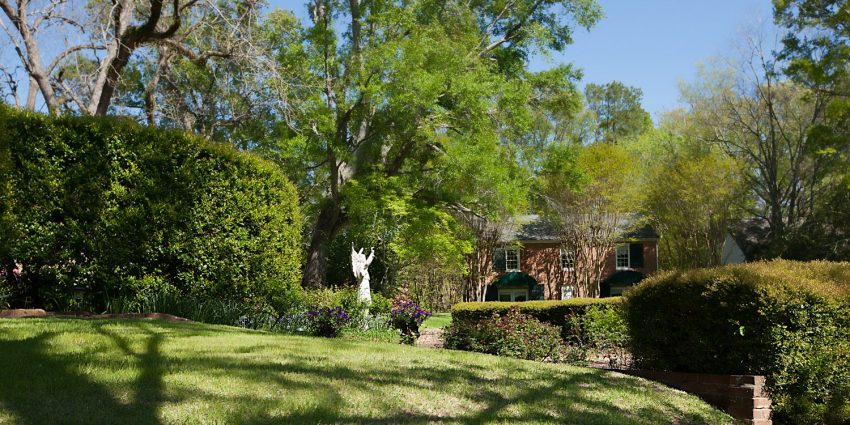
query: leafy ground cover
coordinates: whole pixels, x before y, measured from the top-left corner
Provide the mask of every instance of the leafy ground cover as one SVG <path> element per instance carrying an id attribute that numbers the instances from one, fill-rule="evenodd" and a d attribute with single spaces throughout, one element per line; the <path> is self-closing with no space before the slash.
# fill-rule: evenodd
<path id="1" fill-rule="evenodd" d="M 219 423 L 267 424 L 276 423 L 580 423 L 586 424 L 731 423 L 731 419 L 692 396 L 650 382 L 605 371 L 516 360 L 472 353 L 424 349 L 394 344 L 281 335 L 221 326 L 138 320 L 90 320 L 47 318 L 0 320 L 0 423 L 32 424 L 73 423 L 101 424 L 105 423 L 188 424 Z"/>

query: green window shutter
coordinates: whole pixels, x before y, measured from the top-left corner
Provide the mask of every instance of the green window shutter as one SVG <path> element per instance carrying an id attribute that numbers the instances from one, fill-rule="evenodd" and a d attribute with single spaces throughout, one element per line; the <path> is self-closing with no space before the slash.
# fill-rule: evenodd
<path id="1" fill-rule="evenodd" d="M 630 243 L 630 268 L 640 268 L 644 267 L 643 243 Z"/>
<path id="2" fill-rule="evenodd" d="M 494 252 L 494 260 L 493 262 L 494 270 L 498 272 L 502 272 L 506 271 L 506 253 L 504 249 L 496 249 Z"/>
<path id="3" fill-rule="evenodd" d="M 544 300 L 545 298 L 545 293 L 544 286 L 541 284 L 536 284 L 531 288 L 530 293 L 529 300 Z"/>
<path id="4" fill-rule="evenodd" d="M 485 297 L 485 301 L 498 301 L 498 289 L 496 285 L 495 284 L 491 284 L 486 287 Z"/>

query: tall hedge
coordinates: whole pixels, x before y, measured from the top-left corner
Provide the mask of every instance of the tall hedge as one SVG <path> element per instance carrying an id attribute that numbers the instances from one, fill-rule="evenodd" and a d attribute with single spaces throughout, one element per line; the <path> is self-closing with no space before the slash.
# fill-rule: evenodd
<path id="1" fill-rule="evenodd" d="M 848 423 L 850 419 L 850 263 L 774 261 L 664 274 L 650 278 L 626 295 L 625 309 L 632 339 L 632 353 L 638 366 L 651 369 L 706 373 L 767 375 L 777 423 Z"/>
<path id="2" fill-rule="evenodd" d="M 17 262 L 24 267 L 13 301 L 53 309 L 70 308 L 71 287 L 84 286 L 89 309 L 103 309 L 110 298 L 148 289 L 144 285 L 163 285 L 195 296 L 235 299 L 268 299 L 298 285 L 300 260 L 299 239 L 301 221 L 295 188 L 275 166 L 251 154 L 176 131 L 165 131 L 138 125 L 128 120 L 117 118 L 54 117 L 18 111 L 0 106 L 0 260 L 7 271 Z"/>

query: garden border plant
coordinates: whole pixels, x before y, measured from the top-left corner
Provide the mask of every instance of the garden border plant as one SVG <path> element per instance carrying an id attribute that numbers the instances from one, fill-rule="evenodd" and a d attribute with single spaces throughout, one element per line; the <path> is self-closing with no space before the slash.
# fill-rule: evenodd
<path id="1" fill-rule="evenodd" d="M 506 335 L 512 335 L 517 330 L 517 326 L 527 328 L 522 332 L 531 332 L 540 339 L 539 343 L 548 347 L 554 344 L 549 338 L 548 328 L 555 329 L 557 338 L 557 354 L 550 353 L 543 356 L 530 356 L 536 360 L 559 361 L 582 365 L 587 365 L 587 352 L 602 345 L 610 346 L 614 341 L 602 341 L 604 335 L 598 329 L 592 340 L 586 332 L 587 322 L 584 318 L 587 311 L 610 311 L 621 305 L 623 299 L 617 298 L 583 298 L 555 301 L 500 302 L 472 302 L 456 304 L 452 309 L 452 324 L 446 328 L 443 336 L 448 348 L 516 356 L 513 349 L 503 349 L 506 342 Z M 517 320 L 517 324 L 513 325 L 506 321 L 507 316 Z M 532 339 L 523 342 L 527 344 L 535 344 L 539 342 Z M 596 328 L 606 325 L 601 323 Z M 532 347 L 530 351 L 538 350 Z"/>
<path id="2" fill-rule="evenodd" d="M 562 338 L 568 341 L 574 341 L 576 331 L 572 321 L 575 317 L 582 316 L 587 308 L 591 306 L 615 306 L 622 303 L 622 298 L 618 297 L 608 298 L 578 298 L 562 300 L 515 302 L 467 302 L 455 304 L 451 311 L 453 323 L 472 322 L 488 319 L 494 314 L 505 315 L 511 307 L 517 306 L 520 312 L 534 317 L 542 322 L 556 326 L 560 328 Z"/>

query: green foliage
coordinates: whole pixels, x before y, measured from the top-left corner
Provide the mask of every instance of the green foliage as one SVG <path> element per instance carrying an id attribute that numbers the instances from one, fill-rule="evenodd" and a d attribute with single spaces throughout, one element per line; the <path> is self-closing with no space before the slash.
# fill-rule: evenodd
<path id="1" fill-rule="evenodd" d="M 403 294 L 399 294 L 394 297 L 392 301 L 392 309 L 390 313 L 390 324 L 400 332 L 401 342 L 403 344 L 413 345 L 420 336 L 419 330 L 422 322 L 431 316 L 431 312 L 423 309 L 417 301 L 409 298 Z"/>
<path id="2" fill-rule="evenodd" d="M 12 293 L 11 288 L 4 283 L 0 283 L 0 309 L 7 308 L 9 306 L 8 301 Z"/>
<path id="3" fill-rule="evenodd" d="M 520 0 L 506 6 L 503 1 L 443 2 L 429 0 L 410 2 L 325 2 L 311 9 L 312 20 L 301 22 L 282 12 L 273 13 L 271 25 L 280 25 L 282 32 L 274 56 L 282 72 L 276 84 L 287 89 L 285 121 L 277 146 L 265 146 L 270 155 L 283 159 L 294 158 L 299 166 L 287 168 L 302 190 L 312 224 L 308 261 L 303 279 L 306 287 L 328 283 L 325 261 L 334 238 L 347 231 L 349 239 L 381 240 L 397 264 L 414 264 L 434 258 L 426 267 L 444 264 L 447 270 L 461 270 L 474 242 L 452 215 L 462 206 L 481 216 L 494 217 L 504 206 L 520 208 L 527 192 L 526 173 L 516 164 L 517 152 L 511 136 L 522 133 L 531 123 L 531 105 L 540 99 L 534 95 L 542 91 L 559 92 L 547 101 L 546 108 L 572 107 L 574 90 L 569 77 L 576 73 L 567 66 L 538 77 L 527 71 L 528 57 L 534 52 L 562 51 L 572 40 L 572 31 L 576 26 L 591 27 L 601 16 L 601 9 L 594 0 Z"/>
<path id="4" fill-rule="evenodd" d="M 313 335 L 328 338 L 332 338 L 339 337 L 342 333 L 343 329 L 350 320 L 349 314 L 341 307 L 338 306 L 333 308 L 321 307 L 323 308 L 311 308 L 307 313 L 309 330 Z"/>
<path id="5" fill-rule="evenodd" d="M 775 17 L 778 24 L 786 28 L 783 41 L 784 48 L 778 57 L 788 63 L 788 73 L 796 78 L 803 80 L 814 86 L 829 87 L 846 81 L 846 66 L 850 60 L 847 53 L 850 48 L 850 40 L 848 40 L 847 25 L 850 20 L 845 9 L 846 5 L 843 0 L 773 0 Z"/>
<path id="6" fill-rule="evenodd" d="M 124 295 L 108 299 L 104 308 L 107 313 L 166 313 L 198 322 L 258 329 L 272 329 L 278 312 L 263 300 L 243 300 L 200 296 L 183 293 L 173 286 L 161 279 L 146 277 L 138 280 L 129 278 L 123 289 Z"/>
<path id="7" fill-rule="evenodd" d="M 850 235 L 850 211 L 847 207 L 850 203 L 850 174 L 848 174 L 845 181 L 841 182 L 826 190 L 820 198 L 819 207 L 807 218 L 806 222 L 793 230 L 787 241 L 783 250 L 785 259 L 806 260 L 823 259 L 835 261 L 845 261 L 850 260 L 850 239 L 845 235 Z"/>
<path id="8" fill-rule="evenodd" d="M 2 216 L 3 263 L 22 262 L 24 293 L 15 294 L 18 301 L 29 296 L 34 304 L 58 311 L 70 307 L 70 286 L 81 285 L 87 288 L 86 305 L 93 310 L 104 310 L 108 299 L 124 298 L 135 309 L 146 291 L 158 292 L 163 285 L 198 299 L 219 299 L 250 303 L 270 299 L 299 285 L 301 219 L 295 189 L 273 165 L 246 153 L 180 133 L 143 127 L 121 119 L 52 117 L 0 108 L 0 165 L 8 190 L 0 192 L 0 212 Z"/>
<path id="9" fill-rule="evenodd" d="M 698 133 L 700 129 L 693 125 L 689 115 L 679 112 L 667 114 L 659 130 L 648 134 L 642 144 L 631 149 L 642 151 L 636 154 L 644 156 L 646 179 L 639 185 L 642 193 L 641 210 L 663 238 L 659 241 L 660 259 L 663 269 L 684 269 L 721 265 L 723 245 L 731 224 L 740 214 L 739 206 L 746 197 L 745 181 L 741 173 L 741 163 L 720 151 L 716 146 L 704 143 Z"/>
<path id="10" fill-rule="evenodd" d="M 304 314 L 309 310 L 332 309 L 339 307 L 347 314 L 348 318 L 342 325 L 339 332 L 354 337 L 363 337 L 368 340 L 385 340 L 386 332 L 391 331 L 397 341 L 398 334 L 386 325 L 392 306 L 391 301 L 379 293 L 372 292 L 372 304 L 368 306 L 358 300 L 356 288 L 350 287 L 337 288 L 328 287 L 318 289 L 302 291 L 299 295 L 299 299 L 289 304 L 293 306 L 290 311 L 289 319 L 301 320 L 299 316 Z M 297 331 L 299 324 L 297 323 L 292 326 L 282 326 L 288 331 Z"/>
<path id="11" fill-rule="evenodd" d="M 611 298 L 579 298 L 557 301 L 531 301 L 514 303 L 510 302 L 465 302 L 454 305 L 452 309 L 452 322 L 460 324 L 478 322 L 488 319 L 494 315 L 504 316 L 511 308 L 516 307 L 520 313 L 529 315 L 543 322 L 557 327 L 561 329 L 562 338 L 570 338 L 572 330 L 570 321 L 572 317 L 582 316 L 587 309 L 592 306 L 609 305 L 618 305 L 622 300 L 616 296 Z"/>
<path id="12" fill-rule="evenodd" d="M 616 81 L 601 85 L 590 83 L 585 87 L 585 95 L 588 107 L 595 117 L 595 131 L 594 142 L 620 143 L 628 138 L 638 136 L 652 128 L 652 123 L 649 113 L 642 108 L 641 101 L 643 94 L 640 88 L 626 86 L 620 82 Z"/>
<path id="13" fill-rule="evenodd" d="M 599 356 L 607 358 L 611 367 L 622 367 L 628 365 L 627 353 L 629 344 L 629 329 L 620 304 L 615 305 L 593 305 L 587 308 L 582 316 L 573 316 L 573 333 L 570 339 L 573 343 L 577 342 L 580 347 L 591 350 Z"/>
<path id="14" fill-rule="evenodd" d="M 480 352 L 529 360 L 546 361 L 557 361 L 563 348 L 559 327 L 544 323 L 530 315 L 521 313 L 518 305 L 513 305 L 502 315 L 494 312 L 489 318 L 475 321 L 455 321 L 445 329 L 443 336 L 447 348 Z"/>
<path id="15" fill-rule="evenodd" d="M 794 423 L 845 423 L 849 402 L 847 389 L 850 384 L 850 276 L 850 263 L 805 262 L 777 261 L 665 274 L 650 278 L 626 295 L 626 315 L 631 335 L 632 354 L 638 367 L 687 372 L 767 375 L 776 418 Z"/>
<path id="16" fill-rule="evenodd" d="M 785 66 L 785 72 L 794 80 L 814 89 L 810 102 L 821 102 L 822 120 L 810 124 L 806 135 L 811 143 L 806 153 L 818 158 L 826 176 L 815 179 L 824 187 L 815 199 L 812 213 L 801 226 L 794 228 L 782 247 L 783 256 L 798 259 L 812 258 L 850 260 L 850 242 L 846 236 L 850 230 L 850 222 L 846 207 L 850 194 L 850 142 L 847 135 L 850 130 L 850 80 L 847 69 L 850 59 L 850 39 L 847 28 L 850 23 L 846 2 L 835 0 L 774 0 L 776 22 L 785 28 L 782 51 L 777 55 Z"/>
<path id="17" fill-rule="evenodd" d="M 372 302 L 369 308 L 370 313 L 377 315 L 381 315 L 385 316 L 389 314 L 392 307 L 392 301 L 379 293 L 372 293 L 371 296 Z"/>

